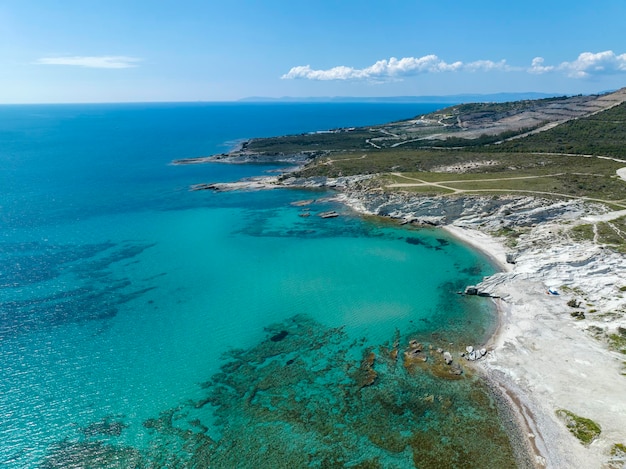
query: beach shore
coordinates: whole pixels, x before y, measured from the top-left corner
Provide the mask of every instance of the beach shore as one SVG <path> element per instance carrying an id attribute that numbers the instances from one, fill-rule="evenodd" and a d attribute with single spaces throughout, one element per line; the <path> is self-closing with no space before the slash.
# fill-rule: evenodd
<path id="1" fill-rule="evenodd" d="M 617 444 L 626 445 L 626 357 L 608 346 L 609 338 L 620 327 L 626 329 L 626 263 L 623 256 L 591 241 L 572 241 L 567 231 L 574 223 L 613 218 L 621 213 L 609 213 L 601 206 L 592 206 L 579 201 L 544 201 L 527 197 L 495 200 L 491 198 L 434 198 L 371 193 L 366 189 L 350 189 L 356 180 L 341 178 L 331 181 L 282 182 L 277 186 L 330 187 L 344 189 L 334 198 L 359 213 L 436 225 L 457 239 L 487 256 L 500 271 L 478 284 L 479 290 L 494 297 L 499 314 L 497 330 L 484 346 L 490 350 L 486 357 L 472 364 L 513 414 L 517 429 L 510 431 L 514 444 L 532 456 L 531 464 L 540 468 L 603 468 L 626 467 L 626 455 L 611 454 Z M 601 428 L 600 436 L 585 445 L 575 437 L 556 413 L 562 409 L 595 421 Z M 503 227 L 503 212 L 507 223 L 524 228 L 523 234 L 515 239 L 515 246 L 506 246 L 505 239 L 492 235 Z M 278 181 L 263 181 L 258 188 L 256 180 L 254 189 L 274 187 Z"/>
<path id="2" fill-rule="evenodd" d="M 591 241 L 572 241 L 568 233 L 572 225 L 596 217 L 612 217 L 600 206 L 591 206 L 575 201 L 563 202 L 511 199 L 487 210 L 487 201 L 479 199 L 474 201 L 394 195 L 382 196 L 353 191 L 339 195 L 338 199 L 360 213 L 387 216 L 400 220 L 413 220 L 437 224 L 457 239 L 487 256 L 501 270 L 478 285 L 479 291 L 494 296 L 499 316 L 497 330 L 485 346 L 489 351 L 486 358 L 471 364 L 514 413 L 528 452 L 534 456 L 533 464 L 540 468 L 600 468 L 625 467 L 624 456 L 611 454 L 617 444 L 626 444 L 626 361 L 624 355 L 610 349 L 608 337 L 621 327 L 626 329 L 626 301 L 623 289 L 626 285 L 626 263 L 623 256 Z M 560 408 L 594 421 L 601 427 L 601 434 L 587 445 L 578 440 L 556 414 Z M 523 233 L 507 246 L 506 239 L 491 234 L 500 230 L 504 220 L 501 213 L 509 213 L 505 222 L 524 227 Z M 507 264 L 507 254 L 511 254 L 515 264 Z M 559 293 L 549 295 L 549 288 Z M 571 302 L 578 304 L 578 309 L 570 306 Z"/>
<path id="3" fill-rule="evenodd" d="M 624 310 L 624 302 L 615 288 L 626 284 L 626 275 L 622 257 L 596 246 L 582 245 L 560 245 L 554 240 L 550 248 L 529 249 L 519 254 L 515 265 L 505 263 L 507 248 L 497 239 L 477 230 L 450 225 L 445 228 L 449 233 L 493 259 L 501 268 L 502 272 L 488 278 L 480 285 L 480 289 L 498 297 L 499 327 L 487 345 L 490 351 L 485 359 L 477 363 L 476 367 L 493 388 L 500 390 L 515 411 L 518 423 L 527 434 L 528 447 L 534 454 L 537 467 L 560 468 L 590 468 L 613 467 L 607 464 L 622 462 L 610 454 L 613 444 L 626 442 L 626 378 L 623 367 L 623 356 L 609 350 L 606 344 L 588 332 L 593 327 L 600 327 L 614 316 L 603 316 L 603 312 Z M 556 414 L 557 409 L 565 409 L 598 423 L 602 429 L 600 436 L 587 447 L 574 437 Z M 596 310 L 589 319 L 577 320 L 572 317 L 568 300 L 581 297 Z M 559 295 L 548 294 L 548 288 L 558 288 Z"/>

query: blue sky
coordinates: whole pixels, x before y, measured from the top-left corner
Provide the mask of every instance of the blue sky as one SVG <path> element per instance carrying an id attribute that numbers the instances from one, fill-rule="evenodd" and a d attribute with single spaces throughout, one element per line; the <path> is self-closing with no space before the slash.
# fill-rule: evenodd
<path id="1" fill-rule="evenodd" d="M 307 1 L 249 0 L 177 0 L 3 0 L 0 4 L 0 103 L 61 102 L 187 101 L 222 101 L 254 96 L 275 97 L 436 95 L 532 91 L 565 94 L 592 93 L 626 87 L 626 0 L 553 0 L 513 2 L 485 0 L 412 1 L 326 0 Z"/>

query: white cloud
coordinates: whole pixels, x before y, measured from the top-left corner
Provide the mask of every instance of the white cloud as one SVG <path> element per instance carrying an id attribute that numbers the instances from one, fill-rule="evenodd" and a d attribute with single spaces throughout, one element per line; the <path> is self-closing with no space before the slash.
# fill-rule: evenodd
<path id="1" fill-rule="evenodd" d="M 50 57 L 38 59 L 35 63 L 45 65 L 64 65 L 91 68 L 99 68 L 116 69 L 136 67 L 140 59 L 123 56 L 66 56 L 62 57 Z"/>
<path id="2" fill-rule="evenodd" d="M 580 78 L 584 78 L 592 75 L 613 73 L 626 71 L 626 54 L 617 55 L 612 51 L 605 51 L 597 53 L 585 52 L 580 54 L 576 60 L 572 62 L 563 62 L 559 68 L 567 71 L 569 76 Z"/>
<path id="3" fill-rule="evenodd" d="M 433 54 L 417 58 L 413 57 L 383 59 L 376 62 L 371 66 L 360 69 L 342 65 L 328 69 L 316 70 L 309 65 L 292 67 L 287 74 L 282 75 L 281 79 L 304 79 L 321 81 L 338 80 L 366 80 L 376 82 L 383 82 L 397 80 L 414 75 L 431 73 L 452 72 L 489 72 L 493 71 L 512 72 L 526 72 L 534 74 L 541 74 L 553 72 L 562 72 L 573 78 L 585 78 L 595 75 L 626 72 L 626 53 L 618 55 L 611 51 L 605 51 L 596 53 L 588 52 L 581 53 L 576 60 L 555 65 L 545 64 L 544 57 L 534 57 L 530 67 L 509 66 L 505 61 L 480 60 L 466 63 L 459 61 L 448 63 Z"/>
<path id="4" fill-rule="evenodd" d="M 496 62 L 489 60 L 480 60 L 478 61 L 470 62 L 462 66 L 462 69 L 466 71 L 475 72 L 484 71 L 482 72 L 495 71 L 512 71 L 517 69 L 510 66 L 503 60 Z"/>
<path id="5" fill-rule="evenodd" d="M 579 55 L 577 59 L 571 62 L 564 62 L 555 66 L 543 66 L 544 59 L 540 57 L 533 59 L 529 72 L 540 74 L 549 72 L 560 71 L 565 72 L 569 77 L 578 78 L 586 78 L 594 75 L 611 74 L 615 73 L 626 72 L 626 54 L 617 55 L 611 50 L 596 53 L 588 52 L 584 52 Z"/>
<path id="6" fill-rule="evenodd" d="M 386 81 L 418 74 L 448 72 L 455 72 L 464 70 L 471 71 L 510 70 L 504 60 L 497 62 L 482 60 L 465 64 L 460 61 L 449 63 L 432 54 L 417 58 L 409 57 L 398 59 L 394 57 L 387 60 L 380 60 L 368 67 L 360 69 L 346 66 L 339 66 L 324 70 L 313 70 L 310 65 L 294 67 L 280 78 L 284 79 L 335 80 L 365 80 Z"/>
<path id="7" fill-rule="evenodd" d="M 536 57 L 532 60 L 531 67 L 527 70 L 531 73 L 537 74 L 541 74 L 553 71 L 556 68 L 553 66 L 544 66 L 545 59 L 541 57 Z"/>

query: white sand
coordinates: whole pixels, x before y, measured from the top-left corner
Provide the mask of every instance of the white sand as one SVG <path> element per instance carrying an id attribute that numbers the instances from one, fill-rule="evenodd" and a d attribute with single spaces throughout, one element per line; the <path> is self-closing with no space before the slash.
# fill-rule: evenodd
<path id="1" fill-rule="evenodd" d="M 341 194 L 338 199 L 362 213 L 386 213 L 400 220 L 411 219 L 445 221 L 445 217 L 434 216 L 448 208 L 459 209 L 444 228 L 460 240 L 483 252 L 497 263 L 502 271 L 484 280 L 479 286 L 480 290 L 499 297 L 500 324 L 498 330 L 486 346 L 490 351 L 485 359 L 474 363 L 490 383 L 501 390 L 517 413 L 519 424 L 527 430 L 529 447 L 535 452 L 537 467 L 562 468 L 598 468 L 623 467 L 609 453 L 615 443 L 626 444 L 626 356 L 609 349 L 606 338 L 620 326 L 626 328 L 626 293 L 619 290 L 626 285 L 626 258 L 591 242 L 572 242 L 568 231 L 575 223 L 588 223 L 592 218 L 613 219 L 618 213 L 604 213 L 605 207 L 582 204 L 578 201 L 560 202 L 509 201 L 502 207 L 489 209 L 481 199 L 472 204 L 461 199 L 446 206 L 438 203 L 438 199 L 420 201 L 398 195 L 370 203 L 357 190 L 350 195 Z M 565 409 L 596 422 L 602 427 L 601 436 L 585 447 L 556 416 L 557 409 Z M 527 227 L 527 232 L 519 237 L 515 248 L 506 248 L 500 239 L 484 233 L 498 231 L 505 219 Z M 578 320 L 570 315 L 575 310 L 567 304 L 572 298 L 582 303 L 585 319 Z M 507 251 L 515 255 L 515 265 L 505 263 Z M 556 288 L 561 295 L 548 295 L 548 288 Z M 595 327 L 599 332 L 596 339 L 589 329 Z"/>
<path id="2" fill-rule="evenodd" d="M 490 383 L 502 391 L 528 435 L 528 444 L 535 454 L 537 467 L 580 469 L 626 467 L 610 455 L 611 447 L 617 443 L 626 444 L 626 356 L 608 349 L 606 337 L 620 326 L 626 328 L 626 300 L 619 288 L 626 286 L 626 258 L 591 242 L 573 243 L 567 233 L 573 223 L 614 219 L 622 213 L 602 213 L 602 208 L 592 210 L 575 201 L 548 204 L 511 200 L 510 204 L 488 214 L 484 203 L 466 204 L 461 199 L 462 210 L 445 229 L 460 240 L 485 253 L 500 267 L 501 272 L 485 279 L 479 286 L 481 290 L 502 298 L 497 301 L 500 314 L 499 329 L 487 345 L 491 352 L 476 365 Z M 603 430 L 600 436 L 587 447 L 574 437 L 556 415 L 557 409 L 565 409 L 598 423 Z M 476 229 L 495 231 L 501 226 L 504 215 L 532 228 L 521 236 L 515 249 L 516 265 L 506 264 L 507 248 L 497 239 Z M 394 216 L 401 219 L 442 220 L 441 216 L 432 216 L 431 211 L 393 199 Z M 370 207 L 359 192 L 352 195 L 339 194 L 336 198 L 361 213 L 379 213 L 380 207 Z M 276 180 L 260 177 L 232 187 L 227 184 L 219 190 L 275 188 Z M 578 321 L 569 314 L 575 310 L 567 304 L 572 298 L 582 303 L 586 318 Z M 548 288 L 558 289 L 561 295 L 548 295 Z M 590 331 L 594 326 L 598 332 L 595 337 Z M 626 177 L 626 171 L 620 171 L 620 177 Z"/>
<path id="3" fill-rule="evenodd" d="M 529 238 L 543 239 L 539 247 L 523 247 L 515 266 L 504 264 L 507 270 L 488 278 L 480 285 L 482 289 L 503 298 L 499 300 L 500 328 L 489 344 L 493 351 L 478 365 L 488 379 L 503 389 L 519 412 L 519 422 L 527 427 L 531 443 L 535 448 L 539 467 L 564 468 L 590 468 L 611 467 L 604 465 L 611 459 L 610 450 L 614 443 L 626 443 L 626 377 L 621 374 L 626 356 L 608 350 L 607 344 L 594 338 L 585 329 L 592 325 L 606 326 L 600 313 L 626 310 L 626 301 L 617 289 L 626 284 L 626 263 L 623 257 L 592 245 L 572 245 L 550 237 L 556 230 L 553 225 L 534 228 Z M 556 416 L 555 411 L 562 408 L 596 421 L 602 428 L 601 436 L 588 447 L 582 445 Z M 479 231 L 451 226 L 446 230 L 502 263 L 508 250 L 497 240 Z M 569 314 L 574 310 L 566 304 L 570 298 L 580 299 L 599 312 L 586 313 L 587 319 L 577 321 Z M 564 285 L 580 288 L 584 295 L 562 292 L 557 296 L 546 294 L 549 287 L 560 289 Z M 607 323 L 610 331 L 618 325 L 626 326 L 623 315 L 612 323 Z"/>
<path id="4" fill-rule="evenodd" d="M 475 249 L 479 250 L 493 261 L 497 265 L 500 270 L 508 272 L 512 270 L 513 265 L 506 263 L 506 256 L 507 250 L 501 242 L 489 235 L 476 230 L 453 225 L 448 225 L 443 228 L 459 240 Z"/>

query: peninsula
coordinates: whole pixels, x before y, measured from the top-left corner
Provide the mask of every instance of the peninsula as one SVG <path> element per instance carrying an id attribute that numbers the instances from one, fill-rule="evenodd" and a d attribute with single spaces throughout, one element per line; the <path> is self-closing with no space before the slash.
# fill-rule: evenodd
<path id="1" fill-rule="evenodd" d="M 625 467 L 626 461 L 626 199 L 626 88 L 602 95 L 550 98 L 502 103 L 479 103 L 454 106 L 408 120 L 381 125 L 245 141 L 240 147 L 226 154 L 174 161 L 175 165 L 209 162 L 291 164 L 282 174 L 225 184 L 198 184 L 194 190 L 267 189 L 281 187 L 325 187 L 337 189 L 336 198 L 361 213 L 392 218 L 401 223 L 439 226 L 493 258 L 502 270 L 476 286 L 478 292 L 495 297 L 500 313 L 500 327 L 486 346 L 487 356 L 473 365 L 508 398 L 529 438 L 537 467 Z"/>

